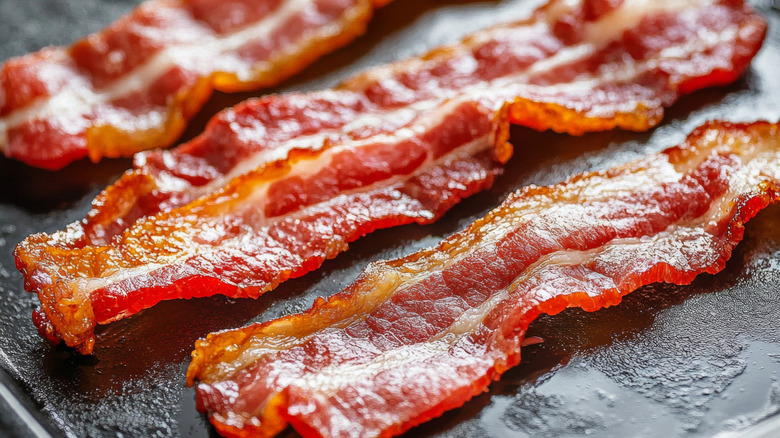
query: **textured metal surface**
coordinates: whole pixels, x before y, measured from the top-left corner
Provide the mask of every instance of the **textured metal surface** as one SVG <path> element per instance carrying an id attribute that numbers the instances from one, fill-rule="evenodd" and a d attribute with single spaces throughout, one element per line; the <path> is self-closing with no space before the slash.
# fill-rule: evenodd
<path id="1" fill-rule="evenodd" d="M 693 128 L 709 118 L 777 120 L 780 115 L 780 14 L 765 0 L 755 3 L 771 20 L 769 38 L 747 75 L 730 87 L 700 92 L 679 101 L 656 130 L 642 134 L 615 132 L 575 137 L 513 129 L 516 154 L 493 189 L 464 202 L 431 227 L 407 226 L 375 233 L 352 245 L 351 249 L 316 272 L 290 282 L 256 301 L 214 298 L 164 303 L 137 316 L 99 329 L 94 357 L 80 357 L 63 348 L 52 348 L 38 337 L 29 317 L 37 299 L 24 291 L 10 254 L 15 244 L 31 232 L 54 231 L 84 215 L 93 196 L 129 166 L 129 160 L 109 160 L 96 165 L 82 161 L 58 172 L 40 171 L 0 158 L 0 367 L 0 432 L 23 436 L 45 433 L 68 436 L 214 436 L 206 419 L 194 410 L 194 392 L 184 386 L 184 374 L 194 340 L 214 330 L 236 327 L 308 308 L 316 296 L 331 294 L 350 282 L 370 260 L 400 256 L 434 243 L 485 213 L 515 188 L 529 184 L 553 184 L 572 174 L 611 166 L 679 142 Z M 469 437 L 474 436 L 733 436 L 743 430 L 770 435 L 777 431 L 780 408 L 780 205 L 760 213 L 749 225 L 744 239 L 724 271 L 715 276 L 704 275 L 688 286 L 654 285 L 633 293 L 619 306 L 593 313 L 572 310 L 534 322 L 528 335 L 543 337 L 545 343 L 525 348 L 523 362 L 466 405 L 409 432 L 411 436 Z M 456 40 L 465 33 L 530 11 L 537 1 L 438 1 L 398 0 L 378 13 L 367 36 L 318 62 L 278 90 L 326 87 L 367 66 L 420 53 L 437 44 Z M 0 60 L 51 43 L 63 44 L 101 27 L 128 9 L 136 1 L 1 0 Z M 197 134 L 211 113 L 257 93 L 234 96 L 216 95 L 184 136 Z"/>

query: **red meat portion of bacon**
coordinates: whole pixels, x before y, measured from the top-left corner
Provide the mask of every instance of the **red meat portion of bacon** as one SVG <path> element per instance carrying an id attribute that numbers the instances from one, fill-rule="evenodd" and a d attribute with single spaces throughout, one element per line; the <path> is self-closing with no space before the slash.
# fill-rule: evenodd
<path id="1" fill-rule="evenodd" d="M 274 85 L 302 69 L 316 58 L 345 44 L 363 32 L 374 8 L 370 0 L 199 0 L 195 1 L 149 0 L 101 32 L 91 35 L 66 48 L 52 48 L 6 61 L 0 72 L 0 148 L 7 156 L 37 167 L 57 169 L 86 156 L 96 161 L 103 157 L 127 156 L 144 149 L 170 146 L 179 135 L 185 124 L 199 109 L 214 89 L 227 92 L 246 91 Z"/>
<path id="2" fill-rule="evenodd" d="M 522 188 L 485 217 L 433 248 L 396 260 L 373 263 L 346 290 L 326 300 L 320 298 L 309 311 L 245 328 L 213 334 L 197 342 L 188 374 L 190 384 L 197 382 L 198 404 L 223 436 L 272 436 L 290 424 L 305 436 L 391 436 L 465 403 L 520 360 L 520 351 L 528 325 L 541 313 L 555 314 L 570 306 L 592 311 L 619 303 L 625 294 L 652 282 L 690 283 L 697 274 L 720 272 L 743 234 L 744 224 L 765 206 L 780 199 L 780 125 L 762 122 L 746 125 L 712 122 L 698 129 L 681 146 L 605 171 L 580 175 L 554 186 Z"/>
<path id="3" fill-rule="evenodd" d="M 52 341 L 61 340 L 85 353 L 92 350 L 95 324 L 111 322 L 168 299 L 210 295 L 257 296 L 290 277 L 301 275 L 343 250 L 347 243 L 374 229 L 415 221 L 422 224 L 435 219 L 458 200 L 488 186 L 498 167 L 511 153 L 505 143 L 507 122 L 574 133 L 618 128 L 637 129 L 651 128 L 680 93 L 675 87 L 688 76 L 658 69 L 674 60 L 660 54 L 669 52 L 682 59 L 697 58 L 689 70 L 701 73 L 728 65 L 733 79 L 758 49 L 765 31 L 764 21 L 743 4 L 692 5 L 674 0 L 642 10 L 629 2 L 599 18 L 590 15 L 581 32 L 594 40 L 569 48 L 546 28 L 572 5 L 554 2 L 537 10 L 530 19 L 478 32 L 457 45 L 437 49 L 423 57 L 373 69 L 334 90 L 269 97 L 228 110 L 210 122 L 204 134 L 170 152 L 141 154 L 137 167 L 99 195 L 86 219 L 57 234 L 31 236 L 16 248 L 17 265 L 25 277 L 25 289 L 38 294 L 42 304 L 35 319 L 40 331 Z M 322 207 L 346 212 L 355 195 L 391 190 L 408 177 L 418 182 L 391 197 L 413 199 L 394 210 L 368 209 L 358 225 L 345 230 L 317 219 Z M 674 50 L 658 51 L 649 59 L 633 62 L 620 41 L 629 30 L 614 27 L 617 15 L 621 27 L 659 14 L 678 18 L 665 20 L 673 29 L 656 29 L 653 38 L 675 42 Z M 588 72 L 557 82 L 567 64 L 573 69 L 590 66 Z M 450 163 L 477 161 L 483 163 L 467 172 L 449 170 Z M 289 231 L 276 228 L 299 215 L 304 226 Z M 458 147 L 479 140 L 468 152 L 451 157 Z M 712 44 L 728 47 L 711 58 Z M 725 81 L 721 75 L 713 79 L 698 78 L 711 84 Z M 552 72 L 546 84 L 540 79 L 546 70 Z M 631 21 L 619 14 L 637 14 Z M 492 165 L 485 161 L 492 147 Z"/>

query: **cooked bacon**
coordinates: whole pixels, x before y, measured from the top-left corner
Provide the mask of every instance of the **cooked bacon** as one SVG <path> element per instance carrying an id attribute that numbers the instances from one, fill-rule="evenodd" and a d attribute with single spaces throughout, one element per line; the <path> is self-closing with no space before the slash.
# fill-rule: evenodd
<path id="1" fill-rule="evenodd" d="M 301 276 L 345 249 L 347 243 L 375 229 L 413 222 L 430 223 L 462 198 L 487 187 L 511 151 L 505 143 L 507 121 L 575 133 L 613 128 L 646 129 L 658 122 L 664 105 L 670 105 L 682 92 L 735 79 L 761 45 L 766 23 L 745 5 L 671 1 L 627 3 L 598 17 L 583 5 L 552 3 L 536 11 L 531 19 L 479 32 L 457 45 L 438 49 L 423 57 L 376 68 L 347 82 L 337 90 L 267 97 L 226 111 L 210 122 L 204 134 L 173 151 L 141 154 L 137 167 L 99 195 L 86 219 L 57 234 L 31 236 L 16 249 L 17 265 L 24 274 L 26 290 L 38 293 L 41 305 L 34 318 L 42 334 L 54 342 L 60 339 L 83 352 L 90 352 L 94 342 L 93 326 L 123 318 L 162 300 L 219 294 L 256 297 L 291 277 Z M 562 32 L 557 24 L 574 13 L 582 25 Z M 652 41 L 647 43 L 634 33 L 641 31 Z"/>
<path id="2" fill-rule="evenodd" d="M 8 60 L 0 72 L 0 149 L 5 155 L 38 167 L 56 169 L 88 155 L 94 162 L 103 157 L 129 156 L 140 150 L 171 145 L 182 131 L 186 122 L 197 112 L 214 89 L 228 92 L 245 91 L 273 85 L 297 72 L 320 56 L 346 43 L 363 32 L 374 8 L 370 0 L 148 0 L 103 31 L 91 35 L 67 48 L 48 48 L 36 53 Z"/>
<path id="3" fill-rule="evenodd" d="M 392 436 L 466 402 L 518 362 L 528 325 L 541 313 L 555 314 L 570 306 L 592 311 L 619 303 L 625 294 L 652 282 L 690 283 L 697 274 L 720 272 L 743 235 L 743 225 L 769 203 L 780 200 L 780 125 L 761 122 L 745 126 L 713 121 L 692 133 L 683 145 L 616 168 L 577 176 L 555 186 L 522 188 L 485 217 L 434 247 L 397 260 L 373 263 L 345 290 L 327 300 L 320 298 L 309 311 L 245 328 L 213 334 L 197 342 L 188 374 L 188 383 L 197 382 L 198 409 L 208 412 L 212 423 L 225 436 L 272 436 L 290 424 L 305 437 Z"/>

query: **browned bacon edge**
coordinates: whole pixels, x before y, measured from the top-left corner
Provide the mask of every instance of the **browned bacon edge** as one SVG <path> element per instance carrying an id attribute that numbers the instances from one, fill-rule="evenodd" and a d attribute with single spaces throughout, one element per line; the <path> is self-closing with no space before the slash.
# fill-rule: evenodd
<path id="1" fill-rule="evenodd" d="M 553 187 L 528 187 L 510 195 L 503 204 L 465 229 L 432 248 L 399 259 L 372 263 L 346 290 L 327 299 L 318 299 L 309 311 L 241 329 L 215 333 L 197 342 L 187 381 L 197 385 L 198 408 L 207 413 L 220 434 L 233 437 L 272 436 L 290 424 L 305 437 L 393 436 L 467 402 L 518 362 L 527 326 L 541 313 L 555 314 L 570 306 L 592 311 L 619 303 L 623 296 L 650 282 L 690 283 L 700 272 L 718 273 L 743 235 L 744 224 L 763 208 L 780 199 L 780 126 L 776 123 L 733 124 L 712 121 L 694 131 L 682 145 L 610 170 L 576 176 Z"/>
<path id="2" fill-rule="evenodd" d="M 52 48 L 6 61 L 0 73 L 0 149 L 7 156 L 34 166 L 54 170 L 88 155 L 94 162 L 103 157 L 129 156 L 140 150 L 171 145 L 182 132 L 187 121 L 198 111 L 214 89 L 226 92 L 246 91 L 272 86 L 293 75 L 321 56 L 347 43 L 363 32 L 375 8 L 390 1 L 350 0 L 201 0 L 189 2 L 149 0 L 104 30 L 91 35 L 66 48 Z M 240 37 L 238 44 L 227 40 Z"/>

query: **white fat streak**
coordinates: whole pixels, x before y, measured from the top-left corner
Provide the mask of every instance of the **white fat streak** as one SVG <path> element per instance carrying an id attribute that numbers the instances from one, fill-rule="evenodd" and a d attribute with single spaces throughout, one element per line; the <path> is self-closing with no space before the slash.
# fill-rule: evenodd
<path id="1" fill-rule="evenodd" d="M 413 173 L 409 175 L 399 175 L 358 188 L 342 192 L 334 198 L 318 203 L 309 205 L 300 210 L 271 218 L 260 218 L 257 213 L 254 217 L 253 225 L 255 229 L 269 225 L 274 222 L 307 214 L 306 210 L 318 206 L 332 204 L 336 204 L 345 197 L 360 193 L 367 193 L 379 188 L 391 186 L 397 183 L 414 176 L 428 169 L 442 164 L 453 157 L 467 155 L 472 156 L 481 151 L 492 147 L 490 140 L 490 134 L 455 148 L 451 152 L 434 160 L 430 154 L 423 164 Z M 251 201 L 261 202 L 267 198 L 267 190 L 272 183 L 265 183 L 253 192 L 253 198 L 249 198 L 246 203 L 242 203 L 246 211 L 256 213 L 256 209 L 263 210 Z M 323 168 L 318 165 L 328 165 L 330 160 L 317 158 L 317 165 L 306 166 L 306 173 L 295 174 L 304 177 L 312 175 Z M 222 248 L 234 248 L 239 249 L 244 246 L 240 237 L 218 247 L 206 246 L 210 251 L 218 251 Z M 286 177 L 294 175 L 290 173 Z M 376 143 L 365 143 L 367 145 Z"/>
<path id="2" fill-rule="evenodd" d="M 289 140 L 273 148 L 262 150 L 252 155 L 235 166 L 226 174 L 212 181 L 198 190 L 199 193 L 209 193 L 220 188 L 228 181 L 275 161 L 287 159 L 291 150 L 318 150 L 323 147 L 329 137 L 340 132 L 350 132 L 360 128 L 384 123 L 382 119 L 402 117 L 406 119 L 411 119 L 410 114 L 416 114 L 435 108 L 439 102 L 431 100 L 419 102 L 409 106 L 385 113 L 368 113 L 336 130 L 324 130 L 308 135 L 299 136 Z M 405 136 L 392 136 L 388 134 L 384 134 L 360 140 L 343 142 L 344 148 L 355 147 L 363 144 L 392 141 L 394 137 L 401 141 Z M 409 129 L 402 129 L 396 132 L 409 132 Z"/>
<path id="3" fill-rule="evenodd" d="M 326 367 L 315 372 L 303 375 L 290 380 L 286 384 L 314 392 L 324 397 L 329 397 L 335 394 L 340 389 L 356 382 L 367 381 L 384 371 L 401 368 L 408 364 L 416 362 L 423 363 L 441 354 L 445 354 L 453 345 L 448 341 L 440 340 L 430 341 L 423 344 L 406 345 L 386 351 L 367 363 L 347 363 Z"/>
<path id="4" fill-rule="evenodd" d="M 197 62 L 205 56 L 216 56 L 234 51 L 252 40 L 262 40 L 279 28 L 285 21 L 311 4 L 311 0 L 286 0 L 280 8 L 256 23 L 237 31 L 195 44 L 170 47 L 162 50 L 144 63 L 104 88 L 97 90 L 92 89 L 85 78 L 73 79 L 68 86 L 54 95 L 40 100 L 29 106 L 13 111 L 0 119 L 0 150 L 8 143 L 8 129 L 20 125 L 29 120 L 64 115 L 75 120 L 100 105 L 143 89 L 176 65 L 185 65 L 191 68 L 198 68 Z M 240 77 L 248 72 L 236 72 Z M 203 72 L 205 76 L 211 72 Z"/>
<path id="5" fill-rule="evenodd" d="M 663 184 L 678 181 L 681 175 L 668 161 L 662 162 L 655 160 L 648 164 L 653 168 L 639 170 L 623 178 L 612 178 L 596 176 L 577 182 L 569 187 L 576 191 L 575 198 L 586 199 L 596 201 L 601 201 L 623 196 L 648 187 L 656 187 Z"/>
<path id="6" fill-rule="evenodd" d="M 289 172 L 284 177 L 285 179 L 293 177 L 307 178 L 314 175 L 331 164 L 334 157 L 348 150 L 358 150 L 362 147 L 379 144 L 395 144 L 422 134 L 428 130 L 442 123 L 443 119 L 450 113 L 450 109 L 455 107 L 459 103 L 454 101 L 437 108 L 431 116 L 410 127 L 400 129 L 390 134 L 383 134 L 360 140 L 347 142 L 327 149 L 313 158 L 296 161 Z M 266 182 L 256 186 L 251 197 L 241 204 L 257 213 L 263 210 L 264 200 L 268 200 L 268 190 L 276 181 Z M 398 176 L 387 180 L 380 181 L 376 183 L 356 189 L 359 192 L 367 192 L 372 190 L 380 185 L 385 186 L 393 183 L 399 178 L 404 178 L 408 176 Z M 425 162 L 421 164 L 420 169 L 428 168 L 434 161 L 429 153 Z M 265 218 L 261 219 L 258 215 L 254 217 L 262 221 L 254 223 L 263 227 Z M 343 193 L 354 193 L 354 191 L 348 191 Z"/>

